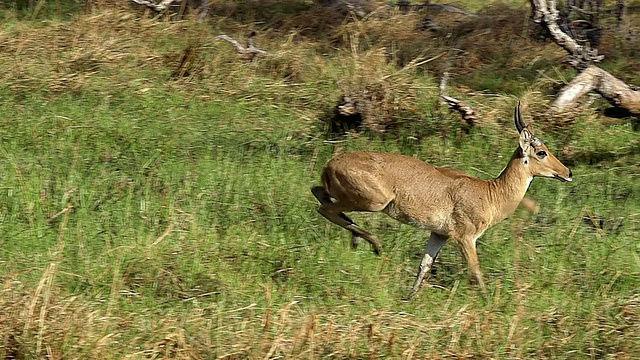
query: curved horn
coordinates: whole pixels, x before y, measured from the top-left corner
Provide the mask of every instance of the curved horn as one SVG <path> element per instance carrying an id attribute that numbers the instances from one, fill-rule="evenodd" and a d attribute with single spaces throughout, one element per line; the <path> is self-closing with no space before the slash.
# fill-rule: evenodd
<path id="1" fill-rule="evenodd" d="M 526 124 L 523 122 L 520 109 L 521 109 L 521 105 L 519 100 L 517 107 L 514 110 L 514 119 L 515 125 L 518 131 L 518 132 L 522 132 L 523 129 L 526 128 Z"/>

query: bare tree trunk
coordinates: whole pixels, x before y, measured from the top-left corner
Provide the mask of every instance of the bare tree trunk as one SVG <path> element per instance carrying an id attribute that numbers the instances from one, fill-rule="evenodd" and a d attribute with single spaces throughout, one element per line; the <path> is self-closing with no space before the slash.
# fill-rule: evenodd
<path id="1" fill-rule="evenodd" d="M 573 106 L 580 97 L 591 91 L 595 91 L 599 93 L 613 105 L 625 109 L 634 114 L 640 114 L 640 91 L 635 90 L 625 83 L 594 64 L 602 60 L 604 56 L 598 54 L 596 49 L 591 49 L 588 42 L 581 44 L 569 35 L 561 30 L 558 24 L 558 13 L 555 0 L 551 0 L 548 5 L 546 0 L 531 0 L 534 21 L 543 24 L 550 32 L 556 43 L 565 49 L 571 56 L 570 64 L 581 71 L 558 95 L 552 107 L 559 111 L 563 111 Z"/>

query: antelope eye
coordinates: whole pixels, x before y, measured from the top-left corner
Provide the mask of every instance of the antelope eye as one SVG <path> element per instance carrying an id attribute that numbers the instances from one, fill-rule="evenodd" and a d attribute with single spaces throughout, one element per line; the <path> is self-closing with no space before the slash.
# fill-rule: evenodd
<path id="1" fill-rule="evenodd" d="M 542 150 L 541 150 L 537 152 L 536 151 L 536 156 L 540 159 L 542 159 L 547 156 L 547 155 L 546 151 Z"/>

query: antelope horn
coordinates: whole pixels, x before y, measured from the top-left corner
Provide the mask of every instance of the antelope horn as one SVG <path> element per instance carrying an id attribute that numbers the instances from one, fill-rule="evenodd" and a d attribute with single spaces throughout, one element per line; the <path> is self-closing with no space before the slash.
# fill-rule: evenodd
<path id="1" fill-rule="evenodd" d="M 514 111 L 514 119 L 515 125 L 519 133 L 525 128 L 526 128 L 526 124 L 523 122 L 521 114 L 521 105 L 520 101 L 519 101 L 517 106 Z"/>

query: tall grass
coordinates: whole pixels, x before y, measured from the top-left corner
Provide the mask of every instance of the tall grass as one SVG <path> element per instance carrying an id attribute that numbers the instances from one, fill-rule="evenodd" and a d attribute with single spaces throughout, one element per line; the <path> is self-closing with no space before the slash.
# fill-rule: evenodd
<path id="1" fill-rule="evenodd" d="M 542 208 L 536 216 L 519 209 L 512 217 L 488 231 L 479 241 L 479 254 L 491 296 L 485 301 L 467 280 L 465 264 L 454 246 L 445 246 L 436 264 L 436 271 L 413 301 L 402 302 L 411 285 L 428 234 L 378 215 L 354 214 L 356 220 L 382 238 L 384 254 L 376 258 L 366 245 L 351 251 L 348 233 L 320 217 L 309 188 L 317 183 L 322 165 L 336 152 L 363 149 L 401 152 L 486 179 L 499 173 L 518 142 L 509 117 L 516 98 L 504 95 L 477 104 L 487 118 L 483 126 L 463 136 L 455 117 L 436 108 L 436 83 L 418 69 L 407 70 L 415 79 L 415 87 L 390 86 L 390 91 L 415 92 L 416 127 L 431 129 L 417 136 L 411 131 L 379 138 L 356 133 L 327 140 L 318 118 L 336 103 L 349 75 L 374 62 L 358 62 L 359 49 L 319 55 L 314 51 L 325 44 L 257 39 L 272 49 L 273 57 L 244 63 L 223 43 L 210 41 L 218 32 L 240 32 L 238 23 L 218 23 L 214 29 L 188 20 L 173 22 L 136 18 L 127 11 L 99 11 L 68 20 L 36 24 L 21 20 L 6 21 L 0 31 L 1 114 L 0 184 L 0 355 L 4 358 L 366 358 L 429 358 L 452 357 L 509 358 L 633 358 L 640 354 L 640 295 L 638 141 L 630 123 L 606 125 L 589 110 L 574 114 L 575 121 L 561 130 L 541 120 L 535 132 L 574 171 L 575 181 L 567 184 L 545 179 L 534 180 L 529 193 Z M 187 46 L 199 50 L 187 78 L 171 78 Z M 547 104 L 532 82 L 525 89 L 528 119 Z M 373 73 L 398 71 L 392 66 L 366 70 Z M 296 81 L 284 76 L 296 70 Z"/>

